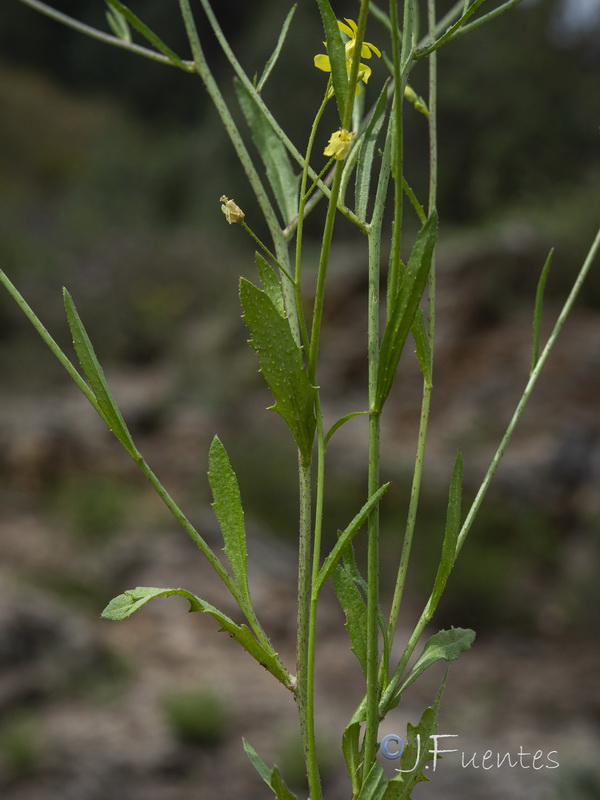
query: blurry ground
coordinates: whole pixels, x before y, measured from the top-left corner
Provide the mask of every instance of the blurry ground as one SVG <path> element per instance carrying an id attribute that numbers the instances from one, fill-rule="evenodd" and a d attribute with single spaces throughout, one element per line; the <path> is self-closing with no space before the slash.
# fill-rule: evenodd
<path id="1" fill-rule="evenodd" d="M 0 364 L 4 378 L 0 411 L 0 598 L 0 797 L 4 800 L 197 800 L 211 797 L 259 799 L 269 794 L 240 749 L 242 735 L 293 784 L 301 773 L 293 701 L 202 614 L 186 615 L 183 599 L 157 600 L 130 620 L 116 624 L 98 619 L 109 598 L 135 585 L 182 586 L 227 609 L 227 602 L 200 556 L 56 365 L 8 297 L 0 299 Z M 6 66 L 0 71 L 0 140 L 2 144 L 0 250 L 3 266 L 63 346 L 69 346 L 59 290 L 64 282 L 75 298 L 135 439 L 155 471 L 216 550 L 221 544 L 210 510 L 205 472 L 209 441 L 219 433 L 238 473 L 247 514 L 252 591 L 258 610 L 285 663 L 292 669 L 295 617 L 293 582 L 296 554 L 294 453 L 280 418 L 264 409 L 268 403 L 236 304 L 238 274 L 253 275 L 249 250 L 239 231 L 226 231 L 215 197 L 227 190 L 206 167 L 193 166 L 211 141 L 209 129 L 156 134 L 106 101 L 72 97 L 48 79 Z M 471 754 L 534 752 L 558 751 L 559 769 L 463 769 L 455 753 L 440 762 L 433 781 L 414 790 L 421 800 L 593 800 L 600 797 L 597 749 L 600 724 L 600 647 L 598 640 L 600 484 L 600 282 L 595 272 L 547 367 L 453 576 L 436 627 L 471 626 L 479 633 L 474 648 L 452 667 L 439 731 L 459 735 L 447 745 Z M 456 449 L 463 449 L 466 503 L 472 498 L 528 376 L 532 302 L 537 276 L 551 245 L 557 248 L 545 312 L 547 332 L 597 223 L 597 173 L 591 168 L 556 194 L 497 210 L 486 222 L 443 228 L 439 257 L 439 322 L 430 441 L 410 592 L 401 626 L 406 635 L 431 585 L 443 529 L 444 499 Z M 325 323 L 322 376 L 327 421 L 365 407 L 364 297 L 366 288 L 362 251 L 352 239 L 335 251 Z M 337 602 L 327 594 L 321 614 L 317 704 L 328 798 L 348 797 L 338 754 L 340 733 L 360 696 L 360 673 L 351 655 Z M 384 564 L 395 564 L 408 491 L 421 387 L 407 348 L 384 430 L 384 471 L 394 482 L 382 506 Z M 354 513 L 364 490 L 365 424 L 355 419 L 332 440 L 326 547 Z M 381 731 L 402 734 L 435 695 L 439 672 L 415 685 Z M 216 183 L 212 206 L 190 188 Z M 392 566 L 381 577 L 388 593 L 394 580 Z"/>

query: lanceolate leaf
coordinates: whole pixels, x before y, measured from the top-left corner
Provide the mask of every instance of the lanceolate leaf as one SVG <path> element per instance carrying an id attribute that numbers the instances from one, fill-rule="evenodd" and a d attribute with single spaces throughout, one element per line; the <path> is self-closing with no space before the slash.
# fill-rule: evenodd
<path id="1" fill-rule="evenodd" d="M 287 318 L 283 318 L 267 294 L 243 278 L 240 283 L 240 296 L 244 312 L 244 319 L 252 334 L 250 342 L 257 353 L 262 372 L 277 402 L 271 408 L 283 417 L 294 437 L 305 463 L 310 460 L 316 422 L 314 407 L 316 390 L 310 383 L 305 369 L 301 348 L 296 344 Z"/>
<path id="2" fill-rule="evenodd" d="M 532 362 L 530 372 L 533 372 L 537 363 L 539 356 L 540 331 L 545 287 L 554 252 L 554 249 L 551 249 L 542 270 L 537 286 L 534 312 L 533 329 Z"/>
<path id="3" fill-rule="evenodd" d="M 224 551 L 227 558 L 232 567 L 235 579 L 241 591 L 250 604 L 250 597 L 247 573 L 247 553 L 244 515 L 237 478 L 232 468 L 226 450 L 216 435 L 212 443 L 209 454 L 209 469 L 208 476 L 214 501 L 212 506 L 222 532 L 225 544 Z"/>
<path id="4" fill-rule="evenodd" d="M 275 765 L 271 770 L 245 738 L 242 738 L 243 747 L 250 761 L 260 776 L 265 782 L 274 792 L 277 800 L 296 800 L 296 796 L 289 790 L 285 784 L 277 766 Z"/>
<path id="5" fill-rule="evenodd" d="M 64 289 L 64 302 L 69 326 L 72 334 L 74 347 L 81 366 L 89 382 L 103 417 L 115 435 L 131 455 L 135 456 L 137 451 L 125 422 L 108 386 L 104 373 L 99 363 L 91 342 L 68 291 Z"/>
<path id="6" fill-rule="evenodd" d="M 431 387 L 432 379 L 432 356 L 430 343 L 425 326 L 424 315 L 422 309 L 418 308 L 415 315 L 411 330 L 415 342 L 417 359 L 426 383 Z"/>
<path id="7" fill-rule="evenodd" d="M 290 10 L 283 24 L 278 40 L 277 44 L 273 53 L 266 63 L 264 71 L 258 83 L 256 88 L 258 92 L 261 92 L 270 74 L 278 59 L 285 40 L 294 14 L 297 8 L 297 4 L 294 4 Z"/>
<path id="8" fill-rule="evenodd" d="M 186 71 L 189 71 L 187 66 L 183 60 L 173 51 L 144 23 L 126 6 L 118 0 L 107 0 L 108 4 L 118 12 L 149 42 L 161 53 L 167 57 L 176 66 Z"/>
<path id="9" fill-rule="evenodd" d="M 189 611 L 202 611 L 209 614 L 221 624 L 220 630 L 227 632 L 241 644 L 244 649 L 286 686 L 289 686 L 289 677 L 279 661 L 276 654 L 272 649 L 268 650 L 256 640 L 246 625 L 238 625 L 226 615 L 213 606 L 186 590 L 178 588 L 137 587 L 114 598 L 102 612 L 102 617 L 115 621 L 122 620 L 130 616 L 149 601 L 158 597 L 167 597 L 178 595 L 185 597 L 190 603 Z"/>
<path id="10" fill-rule="evenodd" d="M 451 661 L 457 659 L 460 655 L 471 647 L 476 635 L 472 629 L 452 628 L 448 630 L 443 630 L 429 638 L 426 642 L 422 653 L 399 688 L 399 695 L 426 670 L 434 663 L 440 660 Z"/>
<path id="11" fill-rule="evenodd" d="M 298 194 L 299 176 L 294 174 L 286 149 L 244 85 L 235 79 L 235 86 L 240 106 L 252 133 L 253 138 L 266 170 L 267 177 L 284 221 L 286 225 L 298 215 Z"/>
<path id="12" fill-rule="evenodd" d="M 387 91 L 388 87 L 386 82 L 381 92 L 377 103 L 360 143 L 360 154 L 356 177 L 355 193 L 356 201 L 356 213 L 359 219 L 366 219 L 372 168 L 376 146 L 377 138 L 385 118 L 385 112 L 387 104 Z"/>
<path id="13" fill-rule="evenodd" d="M 431 603 L 436 606 L 444 590 L 456 557 L 456 548 L 458 535 L 460 530 L 462 489 L 462 456 L 459 450 L 456 457 L 450 485 L 446 519 L 446 523 L 441 558 L 435 580 L 432 594 Z"/>
<path id="14" fill-rule="evenodd" d="M 363 598 L 349 573 L 342 567 L 337 567 L 332 576 L 333 587 L 344 612 L 346 619 L 345 626 L 347 630 L 352 644 L 351 648 L 358 660 L 364 675 L 366 676 L 367 662 L 367 643 L 366 639 L 367 619 L 367 609 Z"/>
<path id="15" fill-rule="evenodd" d="M 348 94 L 348 77 L 345 58 L 345 46 L 342 40 L 336 17 L 329 0 L 317 0 L 323 24 L 326 40 L 327 53 L 330 59 L 332 71 L 332 81 L 339 113 L 340 121 L 343 121 Z"/>
<path id="16" fill-rule="evenodd" d="M 431 266 L 437 235 L 438 223 L 437 214 L 434 210 L 418 235 L 407 265 L 398 294 L 393 303 L 390 317 L 386 326 L 381 346 L 377 388 L 377 407 L 381 409 L 390 391 L 400 357 L 423 293 Z"/>
<path id="17" fill-rule="evenodd" d="M 358 793 L 360 785 L 360 775 L 359 773 L 362 762 L 359 745 L 360 737 L 360 722 L 356 721 L 351 721 L 344 731 L 342 739 L 342 749 L 345 762 L 352 784 L 353 797 Z"/>
<path id="18" fill-rule="evenodd" d="M 388 785 L 388 781 L 382 767 L 378 761 L 375 760 L 358 795 L 357 800 L 382 800 L 385 794 Z"/>

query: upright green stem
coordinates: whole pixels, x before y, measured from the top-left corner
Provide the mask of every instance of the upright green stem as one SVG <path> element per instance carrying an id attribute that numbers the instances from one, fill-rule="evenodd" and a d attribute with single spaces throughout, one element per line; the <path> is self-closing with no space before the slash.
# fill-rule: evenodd
<path id="1" fill-rule="evenodd" d="M 303 309 L 301 290 L 301 276 L 303 231 L 306 203 L 308 198 L 306 189 L 308 180 L 309 166 L 317 130 L 328 101 L 328 93 L 332 81 L 329 81 L 325 95 L 313 122 L 310 133 L 301 177 L 298 214 L 296 225 L 296 250 L 294 279 L 295 283 L 296 306 L 299 318 L 301 335 L 304 346 L 308 351 L 309 345 L 308 334 Z"/>
<path id="2" fill-rule="evenodd" d="M 392 127 L 390 123 L 384 149 L 369 237 L 368 342 L 369 418 L 368 496 L 372 496 L 379 484 L 380 442 L 380 411 L 375 409 L 377 400 L 377 377 L 379 362 L 379 324 L 381 240 L 385 202 L 390 178 Z M 363 782 L 376 756 L 377 734 L 379 719 L 378 707 L 381 682 L 377 672 L 379 655 L 378 642 L 379 576 L 379 515 L 378 504 L 368 517 L 368 526 L 367 665 L 366 710 L 366 722 L 363 752 Z"/>
<path id="3" fill-rule="evenodd" d="M 392 640 L 395 632 L 401 605 L 412 545 L 421 487 L 432 390 L 432 383 L 425 378 L 424 382 L 417 447 L 408 513 L 398 573 L 390 613 L 388 628 L 388 639 Z M 437 183 L 437 53 L 433 52 L 430 57 L 429 66 L 429 95 L 428 99 L 429 113 L 428 121 L 429 131 L 429 195 L 428 210 L 430 215 L 436 206 Z M 428 281 L 428 335 L 431 353 L 431 370 L 433 370 L 436 292 L 435 258 L 433 258 Z M 435 0 L 427 0 L 428 24 L 430 34 L 436 30 L 435 9 Z M 390 664 L 385 664 L 384 669 L 387 677 Z"/>
<path id="4" fill-rule="evenodd" d="M 397 0 L 390 0 L 390 14 L 394 79 L 394 99 L 393 103 L 394 125 L 394 138 L 393 169 L 395 178 L 394 189 L 394 212 L 392 238 L 390 253 L 387 293 L 387 314 L 389 318 L 398 290 L 400 269 L 400 253 L 403 219 L 403 100 L 404 85 L 402 64 L 408 63 L 408 54 L 411 50 L 413 13 L 413 4 L 406 0 L 404 8 L 402 47 L 398 35 L 398 23 Z"/>
<path id="5" fill-rule="evenodd" d="M 312 628 L 311 621 L 311 606 L 312 602 L 311 581 L 312 517 L 312 493 L 311 466 L 304 463 L 299 455 L 300 499 L 300 524 L 297 627 L 297 684 L 296 693 L 305 761 L 311 796 L 315 800 L 321 800 L 321 790 L 317 758 L 314 725 L 314 668 L 311 664 L 311 652 L 309 646 Z"/>

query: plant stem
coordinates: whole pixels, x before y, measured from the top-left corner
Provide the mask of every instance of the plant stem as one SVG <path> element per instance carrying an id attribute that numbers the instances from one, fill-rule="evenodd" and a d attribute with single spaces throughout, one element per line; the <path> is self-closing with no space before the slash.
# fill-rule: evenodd
<path id="1" fill-rule="evenodd" d="M 475 498 L 466 517 L 458 537 L 456 552 L 457 557 L 471 528 L 489 486 L 514 431 L 567 317 L 571 310 L 595 259 L 600 251 L 600 229 L 597 234 L 559 315 L 545 347 L 528 381 L 522 396 Z M 400 681 L 407 664 L 425 628 L 434 615 L 441 596 L 435 601 L 432 593 L 411 636 L 401 659 L 382 697 L 380 704 L 380 715 L 384 715 L 394 703 L 394 692 Z"/>
<path id="2" fill-rule="evenodd" d="M 147 58 L 166 65 L 181 68 L 165 55 L 107 33 L 79 21 L 57 10 L 38 0 L 19 0 L 24 4 L 36 10 L 42 14 L 73 29 L 90 37 L 119 48 L 124 49 Z M 192 73 L 196 70 L 193 61 L 182 61 L 187 71 Z"/>
<path id="3" fill-rule="evenodd" d="M 600 230 L 599 230 L 559 315 L 546 344 L 531 374 L 521 398 L 470 509 L 459 533 L 457 547 L 457 555 L 462 547 L 467 536 L 516 426 L 530 397 L 534 387 L 562 328 L 572 308 L 595 258 L 600 250 Z"/>
<path id="4" fill-rule="evenodd" d="M 476 20 L 468 24 L 463 26 L 452 36 L 452 40 L 458 38 L 464 34 L 469 32 L 488 22 L 502 14 L 524 1 L 522 0 L 508 0 L 507 2 Z"/>
<path id="5" fill-rule="evenodd" d="M 423 391 L 417 448 L 409 506 L 400 562 L 391 608 L 388 626 L 388 639 L 392 641 L 396 628 L 405 584 L 412 545 L 420 494 L 431 400 L 432 383 L 425 378 L 423 386 Z M 436 206 L 437 188 L 437 52 L 430 55 L 429 66 L 429 94 L 428 98 L 429 112 L 428 122 L 429 134 L 429 196 L 428 209 L 430 215 Z M 436 291 L 435 258 L 433 258 L 428 281 L 428 333 L 431 355 L 431 372 L 433 369 L 433 358 L 434 348 Z M 436 29 L 435 12 L 435 0 L 427 0 L 428 24 L 430 33 Z M 384 664 L 386 677 L 390 664 Z"/>
<path id="6" fill-rule="evenodd" d="M 336 215 L 337 198 L 339 194 L 343 169 L 343 162 L 337 160 L 324 228 L 315 294 L 311 331 L 308 363 L 309 367 L 308 372 L 310 381 L 316 385 L 316 366 L 320 340 L 320 333 L 324 302 L 324 293 L 333 233 Z"/>
<path id="7" fill-rule="evenodd" d="M 301 275 L 302 257 L 303 229 L 306 205 L 308 198 L 306 190 L 310 160 L 318 127 L 328 101 L 328 93 L 332 81 L 329 81 L 323 100 L 314 119 L 309 136 L 300 185 L 298 216 L 296 222 L 296 245 L 294 278 L 296 301 L 296 305 L 300 322 L 301 337 L 307 353 L 310 345 L 306 325 L 301 292 Z"/>
<path id="8" fill-rule="evenodd" d="M 478 8 L 482 5 L 485 0 L 474 0 L 473 4 L 466 11 L 440 38 L 423 47 L 418 49 L 415 53 L 415 58 L 420 59 L 427 56 L 436 50 L 455 36 L 458 30 L 464 26 L 466 22 Z M 435 31 L 435 28 L 431 30 Z"/>
<path id="9" fill-rule="evenodd" d="M 311 466 L 304 463 L 299 454 L 298 461 L 300 484 L 300 521 L 297 632 L 297 686 L 296 693 L 303 746 L 311 799 L 320 800 L 321 791 L 316 750 L 314 723 L 314 663 L 314 628 L 316 620 L 316 608 L 313 608 L 314 593 L 311 586 L 312 508 Z"/>

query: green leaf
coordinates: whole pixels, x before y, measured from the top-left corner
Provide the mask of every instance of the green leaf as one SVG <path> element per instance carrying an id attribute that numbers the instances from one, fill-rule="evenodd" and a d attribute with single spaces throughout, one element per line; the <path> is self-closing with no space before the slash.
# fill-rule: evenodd
<path id="1" fill-rule="evenodd" d="M 176 66 L 186 71 L 190 71 L 182 59 L 173 51 L 125 5 L 118 0 L 107 0 L 108 4 L 118 12 L 149 42 L 161 53 L 167 57 Z"/>
<path id="2" fill-rule="evenodd" d="M 387 81 L 381 92 L 376 105 L 360 143 L 360 157 L 356 177 L 355 190 L 356 206 L 355 211 L 359 219 L 366 219 L 372 169 L 377 139 L 385 118 L 385 113 L 387 105 Z"/>
<path id="3" fill-rule="evenodd" d="M 286 225 L 298 216 L 298 196 L 299 176 L 294 173 L 286 149 L 248 90 L 237 78 L 234 83 L 239 103 L 247 123 L 250 128 L 253 139 L 265 167 L 268 180 L 281 213 L 283 220 Z"/>
<path id="4" fill-rule="evenodd" d="M 450 483 L 444 538 L 442 548 L 442 553 L 435 580 L 432 595 L 430 602 L 435 609 L 444 590 L 455 561 L 457 541 L 460 529 L 462 493 L 462 455 L 458 450 Z"/>
<path id="5" fill-rule="evenodd" d="M 469 649 L 472 645 L 476 635 L 472 629 L 452 628 L 448 630 L 442 630 L 428 639 L 421 654 L 398 689 L 399 695 L 426 670 L 434 663 L 440 660 L 452 661 L 457 659 L 461 653 Z"/>
<path id="6" fill-rule="evenodd" d="M 283 417 L 296 441 L 304 462 L 310 461 L 316 423 L 314 404 L 317 390 L 310 383 L 305 368 L 301 348 L 296 344 L 287 318 L 283 318 L 267 294 L 242 277 L 240 284 L 240 296 L 244 312 L 243 317 L 252 334 L 250 342 L 257 353 L 262 373 L 277 402 L 271 408 Z"/>
<path id="7" fill-rule="evenodd" d="M 349 725 L 345 728 L 342 739 L 342 750 L 348 773 L 351 779 L 353 797 L 356 796 L 360 788 L 360 769 L 362 765 L 362 760 L 360 756 L 360 749 L 359 745 L 360 737 L 360 722 L 356 721 L 351 721 Z"/>
<path id="8" fill-rule="evenodd" d="M 114 34 L 120 39 L 124 41 L 131 42 L 131 35 L 129 27 L 125 18 L 120 12 L 113 8 L 109 8 L 106 13 L 106 18 L 109 25 Z"/>
<path id="9" fill-rule="evenodd" d="M 277 766 L 275 766 L 271 770 L 245 738 L 242 738 L 243 747 L 250 761 L 260 776 L 273 791 L 279 800 L 296 800 L 296 796 L 288 789 L 283 780 Z"/>
<path id="10" fill-rule="evenodd" d="M 444 690 L 447 676 L 447 672 L 444 677 L 434 705 L 426 709 L 416 727 L 409 723 L 407 727 L 407 743 L 401 756 L 398 769 L 403 771 L 390 781 L 382 800 L 411 800 L 411 794 L 415 786 L 420 782 L 430 780 L 424 775 L 425 766 L 429 760 L 433 760 L 429 745 L 430 737 L 437 732 L 439 707 Z"/>
<path id="11" fill-rule="evenodd" d="M 266 64 L 265 68 L 256 88 L 257 92 L 261 92 L 270 74 L 278 59 L 285 40 L 294 14 L 297 8 L 297 4 L 294 4 L 287 15 L 282 27 L 275 49 Z"/>
<path id="12" fill-rule="evenodd" d="M 539 353 L 540 331 L 545 287 L 554 252 L 554 248 L 552 248 L 549 253 L 543 268 L 537 285 L 533 324 L 533 333 L 532 360 L 530 374 L 533 372 L 538 361 Z"/>
<path id="13" fill-rule="evenodd" d="M 264 290 L 280 313 L 282 317 L 286 316 L 282 285 L 275 271 L 267 261 L 256 251 L 255 256 L 256 264 L 260 280 Z"/>
<path id="14" fill-rule="evenodd" d="M 289 677 L 279 661 L 276 654 L 272 649 L 268 649 L 256 640 L 246 625 L 238 625 L 226 615 L 215 607 L 186 590 L 178 588 L 137 587 L 120 595 L 112 600 L 103 611 L 101 616 L 107 619 L 118 621 L 130 616 L 149 601 L 158 597 L 167 597 L 178 595 L 185 597 L 190 603 L 189 611 L 202 611 L 209 614 L 221 624 L 220 630 L 227 632 L 240 643 L 245 650 L 280 681 L 284 686 L 289 686 Z"/>
<path id="15" fill-rule="evenodd" d="M 431 387 L 432 383 L 432 357 L 431 348 L 425 325 L 423 310 L 419 307 L 416 312 L 411 329 L 412 334 L 415 342 L 417 359 L 427 385 Z"/>
<path id="16" fill-rule="evenodd" d="M 412 325 L 421 298 L 425 288 L 432 261 L 437 236 L 438 224 L 437 212 L 434 210 L 419 233 L 408 262 L 398 294 L 392 305 L 392 310 L 383 337 L 380 352 L 377 389 L 377 408 L 381 410 L 391 388 L 400 357 L 407 337 Z"/>
<path id="17" fill-rule="evenodd" d="M 262 779 L 270 786 L 271 770 L 245 738 L 242 738 L 243 747 L 250 761 Z"/>
<path id="18" fill-rule="evenodd" d="M 334 570 L 345 549 L 350 543 L 362 526 L 371 512 L 377 505 L 389 487 L 390 483 L 386 483 L 379 488 L 368 500 L 346 528 L 340 535 L 336 544 L 326 558 L 318 574 L 315 586 L 318 594 L 321 591 L 322 587 Z"/>
<path id="19" fill-rule="evenodd" d="M 332 71 L 332 80 L 340 121 L 343 122 L 348 95 L 348 76 L 346 66 L 345 45 L 340 34 L 336 16 L 328 0 L 317 0 L 321 16 L 326 39 L 327 54 L 330 59 Z"/>
<path id="20" fill-rule="evenodd" d="M 363 598 L 347 570 L 338 566 L 333 573 L 332 580 L 334 589 L 346 618 L 345 626 L 348 632 L 351 642 L 351 648 L 359 662 L 366 678 L 367 664 L 367 642 L 366 638 L 367 620 L 367 609 Z"/>
<path id="21" fill-rule="evenodd" d="M 357 800 L 382 800 L 387 790 L 388 782 L 384 770 L 378 761 L 375 760 L 358 795 Z"/>
<path id="22" fill-rule="evenodd" d="M 89 382 L 98 404 L 99 409 L 103 417 L 115 435 L 131 455 L 135 457 L 137 451 L 128 429 L 114 398 L 109 388 L 103 371 L 99 363 L 91 342 L 87 334 L 70 295 L 65 288 L 63 294 L 68 323 L 72 334 L 74 347 L 81 366 Z"/>
<path id="23" fill-rule="evenodd" d="M 250 605 L 247 569 L 247 551 L 244 515 L 238 482 L 225 449 L 220 440 L 215 436 L 210 448 L 208 477 L 214 501 L 212 507 L 222 532 L 225 544 L 224 551 L 232 569 L 238 587 Z"/>

